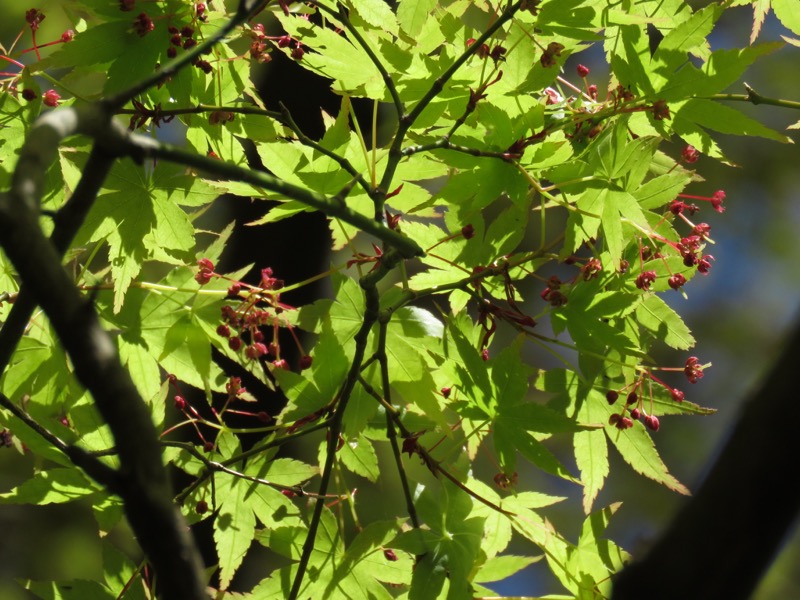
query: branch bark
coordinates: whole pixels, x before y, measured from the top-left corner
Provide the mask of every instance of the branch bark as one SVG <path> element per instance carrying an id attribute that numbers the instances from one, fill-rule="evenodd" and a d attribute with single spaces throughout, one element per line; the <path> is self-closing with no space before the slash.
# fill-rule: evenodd
<path id="1" fill-rule="evenodd" d="M 797 366 L 800 362 L 800 326 L 797 326 L 778 361 L 761 388 L 747 403 L 716 463 L 696 494 L 682 510 L 662 537 L 643 559 L 630 565 L 616 577 L 612 600 L 631 600 L 646 597 L 650 600 L 724 598 L 732 600 L 749 598 L 796 518 L 800 507 L 800 487 L 790 479 L 799 459 L 794 442 L 800 417 L 800 404 L 797 400 Z"/>
<path id="2" fill-rule="evenodd" d="M 61 254 L 39 227 L 39 203 L 45 171 L 55 157 L 59 142 L 66 136 L 79 131 L 108 132 L 110 138 L 114 129 L 109 118 L 99 110 L 68 110 L 46 115 L 34 126 L 21 152 L 10 191 L 0 195 L 0 243 L 19 274 L 25 288 L 29 290 L 33 301 L 43 308 L 70 358 L 77 378 L 92 395 L 101 414 L 113 433 L 121 464 L 113 491 L 122 497 L 128 518 L 142 548 L 148 556 L 158 574 L 162 598 L 207 600 L 202 563 L 188 528 L 172 500 L 172 491 L 162 459 L 157 433 L 146 404 L 141 398 L 128 373 L 122 366 L 113 341 L 101 326 L 91 300 L 82 296 L 61 264 Z"/>

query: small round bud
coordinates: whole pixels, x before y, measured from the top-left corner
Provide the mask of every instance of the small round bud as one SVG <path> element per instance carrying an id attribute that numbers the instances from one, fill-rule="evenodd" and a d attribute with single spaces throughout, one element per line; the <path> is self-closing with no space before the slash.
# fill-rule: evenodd
<path id="1" fill-rule="evenodd" d="M 659 431 L 660 424 L 659 419 L 655 416 L 649 415 L 644 418 L 644 423 L 647 428 L 655 432 Z"/>

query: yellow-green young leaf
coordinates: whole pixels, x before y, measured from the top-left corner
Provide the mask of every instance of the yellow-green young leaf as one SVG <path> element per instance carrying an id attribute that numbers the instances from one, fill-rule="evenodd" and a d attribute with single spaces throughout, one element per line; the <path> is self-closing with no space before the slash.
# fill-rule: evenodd
<path id="1" fill-rule="evenodd" d="M 316 26 L 308 21 L 293 16 L 285 17 L 280 13 L 278 17 L 288 33 L 316 52 L 306 52 L 299 64 L 304 68 L 336 81 L 332 87 L 338 92 L 350 92 L 380 100 L 384 95 L 384 84 L 380 73 L 364 51 L 349 41 L 345 36 L 335 32 L 331 29 Z"/>
<path id="2" fill-rule="evenodd" d="M 732 107 L 709 100 L 699 99 L 691 99 L 684 103 L 674 116 L 675 121 L 684 119 L 711 130 L 722 133 L 747 136 L 757 136 L 762 137 L 783 143 L 793 143 L 791 138 L 769 128 Z"/>
<path id="3" fill-rule="evenodd" d="M 784 26 L 791 30 L 795 35 L 800 35 L 800 14 L 796 3 L 792 0 L 772 0 L 772 8 L 775 14 Z"/>
<path id="4" fill-rule="evenodd" d="M 168 381 L 161 382 L 161 376 L 158 363 L 143 345 L 128 342 L 123 335 L 118 337 L 118 344 L 121 360 L 128 370 L 134 383 L 143 399 L 150 405 L 154 420 L 157 426 L 162 426 L 164 419 L 164 400 L 166 396 Z"/>
<path id="5" fill-rule="evenodd" d="M 606 425 L 606 434 L 612 443 L 620 453 L 625 461 L 637 472 L 663 485 L 672 490 L 685 495 L 689 495 L 689 490 L 673 476 L 669 472 L 658 453 L 652 439 L 645 428 L 640 422 L 636 421 L 633 427 L 625 430 L 619 430 L 610 425 Z"/>
<path id="6" fill-rule="evenodd" d="M 480 567 L 475 578 L 476 582 L 484 583 L 503 580 L 515 574 L 530 565 L 540 560 L 545 556 L 534 557 L 507 555 L 494 557 L 490 559 Z"/>
<path id="7" fill-rule="evenodd" d="M 517 426 L 510 426 L 507 421 L 496 421 L 493 430 L 493 439 L 499 462 L 505 473 L 514 473 L 517 469 L 516 465 L 517 461 L 516 453 L 518 452 L 526 459 L 539 468 L 550 474 L 578 483 L 579 482 L 544 444 L 536 439 L 532 434 Z"/>
<path id="8" fill-rule="evenodd" d="M 594 501 L 602 488 L 609 471 L 608 450 L 604 431 L 580 431 L 575 433 L 573 442 L 576 462 L 580 474 L 580 478 L 583 485 L 583 508 L 586 515 L 590 512 Z"/>
<path id="9" fill-rule="evenodd" d="M 436 6 L 436 0 L 402 0 L 398 3 L 397 10 L 397 17 L 403 31 L 412 39 L 421 32 L 423 26 L 428 19 Z"/>
<path id="10" fill-rule="evenodd" d="M 57 468 L 47 471 L 41 471 L 25 482 L 8 492 L 0 495 L 0 504 L 28 504 L 39 505 L 65 503 L 80 499 L 97 492 L 96 488 L 84 474 L 76 468 Z"/>
<path id="11" fill-rule="evenodd" d="M 32 592 L 36 597 L 51 600 L 115 600 L 119 597 L 117 593 L 112 592 L 107 586 L 96 581 L 80 580 L 71 580 L 68 585 L 59 582 L 31 582 L 25 587 Z"/>
<path id="12" fill-rule="evenodd" d="M 224 473 L 218 473 L 216 477 L 216 498 L 219 510 L 213 524 L 215 544 L 219 561 L 220 588 L 226 589 L 240 565 L 254 537 L 256 520 L 253 511 L 247 503 L 247 498 L 250 494 L 249 489 L 253 483 Z"/>
<path id="13" fill-rule="evenodd" d="M 682 101 L 689 97 L 708 96 L 720 92 L 738 80 L 742 75 L 747 67 L 760 57 L 783 47 L 783 42 L 772 42 L 749 47 L 742 49 L 723 49 L 712 52 L 705 64 L 700 70 L 689 63 L 671 77 L 656 94 L 661 99 L 668 101 Z"/>
<path id="14" fill-rule="evenodd" d="M 754 13 L 753 20 L 753 24 L 749 41 L 752 46 L 759 34 L 766 16 L 769 11 L 772 0 L 753 0 L 753 7 Z"/>
<path id="15" fill-rule="evenodd" d="M 636 310 L 636 316 L 640 325 L 648 330 L 657 338 L 673 348 L 685 350 L 695 346 L 695 341 L 689 329 L 684 323 L 680 316 L 659 297 L 653 294 L 644 298 Z"/>
<path id="16" fill-rule="evenodd" d="M 298 460 L 285 458 L 275 459 L 266 459 L 266 457 L 261 456 L 249 462 L 246 470 L 247 474 L 258 477 L 279 485 L 288 486 L 300 485 L 318 474 L 319 470 L 318 468 Z"/>
<path id="17" fill-rule="evenodd" d="M 451 593 L 455 590 L 454 598 L 469 597 L 471 573 L 479 556 L 484 524 L 484 518 L 471 516 L 473 501 L 465 492 L 444 479 L 424 489 L 416 501 L 419 518 L 430 526 L 432 536 L 425 541 L 425 560 L 417 562 L 412 579 L 409 599 L 427 600 L 438 596 L 444 584 L 445 575 L 449 573 Z"/>
<path id="18" fill-rule="evenodd" d="M 323 329 L 325 319 L 330 319 L 331 326 L 340 343 L 343 347 L 350 341 L 361 326 L 365 304 L 363 292 L 356 281 L 348 277 L 335 274 L 332 278 L 335 294 L 335 301 L 324 299 L 305 306 L 300 309 L 297 321 L 298 325 L 305 330 L 320 333 Z"/>
<path id="19" fill-rule="evenodd" d="M 338 456 L 346 468 L 354 473 L 363 477 L 373 482 L 377 481 L 379 474 L 378 459 L 371 442 L 361 434 L 359 437 L 352 440 L 345 441 L 338 453 Z"/>
<path id="20" fill-rule="evenodd" d="M 389 5 L 382 0 L 350 0 L 348 3 L 365 22 L 374 27 L 396 35 L 398 27 L 398 22 L 397 18 L 390 8 Z"/>
<path id="21" fill-rule="evenodd" d="M 610 541 L 601 537 L 605 531 L 611 516 L 618 510 L 622 503 L 617 503 L 594 513 L 588 516 L 583 525 L 580 539 L 577 547 L 570 549 L 567 570 L 574 574 L 582 593 L 589 597 L 594 597 L 598 590 L 606 597 L 610 596 L 612 583 L 611 576 L 622 568 L 625 562 L 629 560 L 630 556 Z"/>
<path id="22" fill-rule="evenodd" d="M 707 45 L 706 38 L 713 28 L 714 24 L 723 11 L 722 7 L 715 5 L 710 5 L 694 13 L 690 18 L 667 33 L 659 45 L 654 57 L 655 60 L 660 60 L 668 64 L 680 64 L 685 62 L 685 54 L 689 52 L 701 56 L 707 52 Z"/>
<path id="23" fill-rule="evenodd" d="M 655 209 L 663 206 L 677 197 L 691 180 L 691 175 L 685 171 L 682 170 L 659 176 L 649 180 L 635 190 L 630 191 L 642 209 Z"/>
<path id="24" fill-rule="evenodd" d="M 481 549 L 487 558 L 492 558 L 506 549 L 512 538 L 512 526 L 507 516 L 493 509 L 482 503 L 475 503 L 470 515 L 484 518 L 485 522 L 481 544 Z M 479 480 L 471 478 L 465 482 L 468 488 L 481 497 L 499 506 L 502 504 L 502 499 L 495 490 Z"/>

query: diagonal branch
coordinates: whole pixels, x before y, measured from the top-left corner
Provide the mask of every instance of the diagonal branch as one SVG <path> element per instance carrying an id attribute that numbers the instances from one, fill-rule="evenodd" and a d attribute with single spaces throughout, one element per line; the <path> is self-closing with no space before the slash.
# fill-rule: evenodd
<path id="1" fill-rule="evenodd" d="M 54 227 L 50 240 L 59 255 L 63 256 L 83 222 L 113 164 L 113 157 L 104 150 L 95 145 L 92 150 L 84 168 L 83 174 L 72 196 L 56 214 Z M 10 311 L 7 319 L 0 330 L 0 373 L 4 372 L 10 361 L 14 351 L 25 330 L 36 307 L 36 303 L 28 287 L 24 285 Z"/>
<path id="2" fill-rule="evenodd" d="M 73 464 L 80 468 L 97 482 L 105 486 L 111 493 L 119 493 L 120 487 L 120 480 L 119 473 L 101 461 L 95 456 L 78 447 L 66 443 L 40 424 L 26 412 L 15 404 L 10 398 L 0 393 L 0 407 L 4 408 L 41 437 L 67 456 Z"/>
<path id="3" fill-rule="evenodd" d="M 131 134 L 127 136 L 126 143 L 128 152 L 136 159 L 155 158 L 167 160 L 202 170 L 221 179 L 232 180 L 248 183 L 276 192 L 322 212 L 328 216 L 338 218 L 377 238 L 396 249 L 406 258 L 424 255 L 420 247 L 411 239 L 351 209 L 345 204 L 309 190 L 289 183 L 264 172 L 245 168 L 208 157 L 185 151 L 170 145 L 164 144 L 144 136 Z"/>
<path id="4" fill-rule="evenodd" d="M 140 396 L 128 372 L 121 365 L 114 342 L 102 327 L 91 302 L 82 296 L 61 264 L 61 257 L 39 227 L 37 213 L 25 205 L 20 195 L 13 190 L 0 196 L 0 243 L 36 302 L 42 306 L 71 360 L 77 378 L 92 395 L 98 409 L 114 435 L 121 462 L 119 495 L 123 498 L 127 515 L 141 545 L 156 569 L 164 598 L 207 599 L 200 558 L 186 525 L 173 503 L 171 489 L 150 411 Z"/>

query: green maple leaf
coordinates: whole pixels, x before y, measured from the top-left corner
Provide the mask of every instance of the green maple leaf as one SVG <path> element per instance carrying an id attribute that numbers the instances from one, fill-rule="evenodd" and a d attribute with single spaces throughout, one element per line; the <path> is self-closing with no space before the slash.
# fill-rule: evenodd
<path id="1" fill-rule="evenodd" d="M 322 514 L 319 528 L 309 563 L 309 567 L 300 592 L 300 597 L 336 598 L 368 598 L 382 600 L 391 600 L 391 595 L 381 581 L 397 586 L 409 583 L 413 560 L 408 554 L 398 551 L 394 555 L 397 560 L 391 560 L 384 551 L 399 531 L 399 523 L 395 521 L 377 521 L 366 526 L 346 548 L 333 514 L 326 508 Z M 280 527 L 273 530 L 264 530 L 255 537 L 257 541 L 279 554 L 295 561 L 301 556 L 306 530 L 299 527 Z M 290 590 L 296 567 L 292 565 L 275 571 L 253 590 L 253 596 L 260 599 L 285 598 Z"/>
<path id="2" fill-rule="evenodd" d="M 185 168 L 167 163 L 161 164 L 154 168 L 133 167 L 130 163 L 120 162 L 111 170 L 102 194 L 98 197 L 83 226 L 78 243 L 104 241 L 108 244 L 111 269 L 115 282 L 114 311 L 119 312 L 130 284 L 139 273 L 144 263 L 156 254 L 187 262 L 193 259 L 191 252 L 195 246 L 194 229 L 187 214 L 179 205 L 199 206 L 213 199 L 201 181 L 185 172 Z"/>

